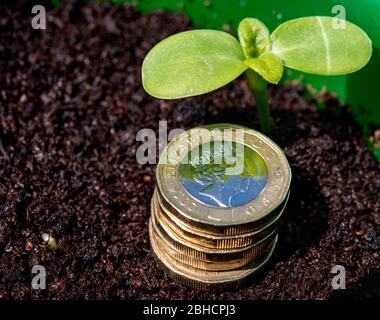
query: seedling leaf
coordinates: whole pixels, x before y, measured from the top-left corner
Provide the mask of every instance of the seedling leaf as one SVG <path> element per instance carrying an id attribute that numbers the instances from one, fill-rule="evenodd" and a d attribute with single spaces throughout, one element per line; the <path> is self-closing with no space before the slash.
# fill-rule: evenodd
<path id="1" fill-rule="evenodd" d="M 270 34 L 266 26 L 260 21 L 256 19 L 252 18 L 244 18 L 240 23 L 238 28 L 238 32 L 239 40 L 243 50 L 244 54 L 247 59 L 253 58 L 257 58 L 266 51 L 270 49 L 271 41 Z"/>
<path id="2" fill-rule="evenodd" d="M 280 57 L 286 66 L 303 72 L 312 73 L 319 75 L 340 75 L 354 72 L 366 65 L 370 58 L 372 53 L 372 46 L 371 41 L 365 32 L 361 29 L 348 21 L 344 21 L 345 25 L 344 29 L 337 28 L 333 20 L 338 18 L 317 16 L 315 17 L 308 17 L 291 20 L 280 25 L 271 35 L 272 43 L 272 52 Z"/>
<path id="3" fill-rule="evenodd" d="M 248 67 L 252 69 L 265 79 L 267 81 L 271 83 L 277 84 L 281 79 L 283 74 L 284 68 L 283 64 L 280 58 L 273 54 L 268 52 L 261 55 L 260 58 L 254 58 L 248 59 L 244 62 Z"/>
<path id="4" fill-rule="evenodd" d="M 225 32 L 213 30 L 194 30 L 178 33 L 158 43 L 148 54 L 143 62 L 142 71 L 142 78 L 144 89 L 154 97 L 166 99 L 174 99 L 203 94 L 212 91 L 225 85 L 236 78 L 248 68 L 244 63 L 244 54 L 238 41 L 232 36 Z"/>

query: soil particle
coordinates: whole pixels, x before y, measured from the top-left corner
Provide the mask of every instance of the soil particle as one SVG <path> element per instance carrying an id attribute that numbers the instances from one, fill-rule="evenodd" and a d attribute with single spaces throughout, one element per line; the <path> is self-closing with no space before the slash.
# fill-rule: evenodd
<path id="1" fill-rule="evenodd" d="M 226 87 L 204 96 L 177 101 L 156 100 L 145 93 L 141 84 L 141 66 L 144 56 L 155 43 L 171 34 L 192 28 L 187 18 L 164 12 L 142 14 L 129 5 L 97 5 L 65 0 L 63 6 L 48 9 L 47 30 L 33 30 L 30 24 L 31 0 L 4 5 L 0 25 L 0 299 L 139 299 L 146 298 L 173 299 L 192 298 L 215 299 L 318 299 L 379 296 L 379 280 L 380 168 L 368 150 L 360 129 L 353 120 L 348 107 L 339 105 L 334 97 L 327 97 L 328 107 L 322 110 L 317 108 L 315 100 L 306 96 L 302 85 L 294 84 L 270 88 L 270 104 L 275 123 L 273 138 L 285 151 L 293 171 L 290 203 L 281 228 L 279 245 L 270 264 L 251 286 L 238 291 L 217 294 L 199 293 L 178 284 L 167 277 L 155 262 L 150 252 L 147 226 L 150 200 L 155 184 L 155 165 L 138 165 L 135 153 L 141 142 L 136 142 L 136 134 L 140 128 L 151 128 L 158 134 L 158 121 L 168 120 L 168 129 L 181 128 L 187 129 L 202 124 L 228 122 L 258 128 L 255 106 L 245 80 L 241 77 Z M 47 290 L 31 290 L 31 269 L 36 264 L 44 265 L 47 273 Z M 335 291 L 331 287 L 332 269 L 335 264 L 344 265 L 347 273 L 347 290 Z M 52 251 L 41 243 L 41 233 L 53 234 L 58 248 Z"/>

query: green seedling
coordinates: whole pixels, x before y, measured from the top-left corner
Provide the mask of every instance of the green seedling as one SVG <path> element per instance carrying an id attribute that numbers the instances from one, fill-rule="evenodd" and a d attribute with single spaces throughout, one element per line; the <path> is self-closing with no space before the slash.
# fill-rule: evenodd
<path id="1" fill-rule="evenodd" d="M 148 54 L 143 62 L 142 71 L 143 86 L 148 93 L 156 98 L 167 99 L 176 99 L 203 94 L 217 89 L 232 81 L 245 72 L 255 99 L 262 131 L 266 133 L 270 132 L 272 121 L 268 105 L 267 88 L 269 83 L 277 84 L 282 78 L 285 67 L 312 74 L 330 76 L 347 74 L 357 71 L 367 64 L 372 54 L 372 42 L 364 31 L 355 25 L 347 21 L 341 21 L 337 18 L 317 16 L 300 18 L 288 21 L 282 24 L 270 34 L 266 26 L 258 20 L 253 18 L 246 18 L 241 21 L 238 28 L 239 41 L 229 33 L 215 30 L 195 30 L 182 32 L 169 37 L 158 43 Z"/>

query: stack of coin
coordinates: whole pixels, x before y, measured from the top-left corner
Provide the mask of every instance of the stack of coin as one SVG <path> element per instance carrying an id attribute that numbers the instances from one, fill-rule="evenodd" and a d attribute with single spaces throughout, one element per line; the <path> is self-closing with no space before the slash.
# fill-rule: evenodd
<path id="1" fill-rule="evenodd" d="M 156 258 L 169 275 L 180 282 L 202 290 L 210 290 L 217 291 L 237 288 L 243 285 L 265 265 L 273 253 L 277 240 L 278 226 L 288 200 L 291 175 L 290 167 L 282 150 L 266 136 L 254 130 L 234 125 L 221 124 L 196 128 L 185 132 L 169 143 L 162 154 L 157 169 L 157 187 L 152 198 L 149 228 L 151 247 Z"/>

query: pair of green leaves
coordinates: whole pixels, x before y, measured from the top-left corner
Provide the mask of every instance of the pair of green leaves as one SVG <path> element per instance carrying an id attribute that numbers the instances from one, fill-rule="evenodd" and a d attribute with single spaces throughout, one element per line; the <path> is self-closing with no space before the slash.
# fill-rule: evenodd
<path id="1" fill-rule="evenodd" d="M 238 29 L 239 41 L 228 33 L 214 30 L 198 30 L 188 31 L 176 34 L 158 43 L 147 55 L 142 66 L 142 76 L 144 89 L 155 98 L 174 99 L 203 94 L 219 88 L 232 81 L 249 68 L 253 70 L 270 83 L 278 83 L 283 74 L 284 66 L 301 71 L 321 75 L 341 75 L 357 71 L 366 65 L 372 55 L 372 44 L 365 32 L 355 25 L 346 21 L 342 24 L 336 24 L 335 18 L 318 16 L 301 18 L 288 21 L 282 24 L 271 34 L 263 23 L 256 19 L 248 18 L 241 21 Z M 336 25 L 344 25 L 344 29 L 337 28 Z"/>

